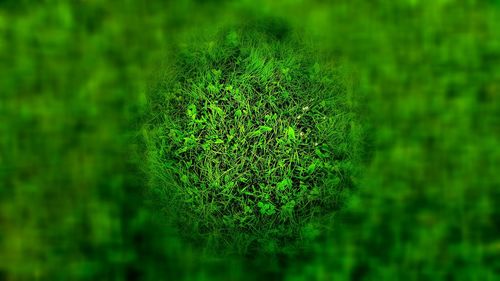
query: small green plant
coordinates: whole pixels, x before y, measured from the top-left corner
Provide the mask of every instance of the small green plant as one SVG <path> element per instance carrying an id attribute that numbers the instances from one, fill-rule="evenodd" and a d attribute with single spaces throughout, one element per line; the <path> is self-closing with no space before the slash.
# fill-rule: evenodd
<path id="1" fill-rule="evenodd" d="M 282 249 L 298 241 L 316 236 L 321 220 L 333 214 L 340 205 L 343 191 L 351 187 L 359 135 L 359 128 L 352 110 L 349 90 L 340 72 L 330 65 L 321 63 L 304 44 L 282 23 L 279 29 L 273 21 L 269 23 L 243 26 L 223 31 L 211 38 L 180 47 L 170 72 L 151 95 L 151 115 L 144 129 L 147 146 L 151 186 L 166 212 L 173 216 L 183 233 L 196 240 L 207 241 L 217 246 L 237 246 L 240 250 L 271 243 Z"/>

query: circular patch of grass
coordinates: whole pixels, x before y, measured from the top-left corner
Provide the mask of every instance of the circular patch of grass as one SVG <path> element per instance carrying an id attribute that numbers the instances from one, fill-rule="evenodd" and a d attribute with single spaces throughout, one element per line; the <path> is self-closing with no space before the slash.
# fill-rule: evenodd
<path id="1" fill-rule="evenodd" d="M 180 47 L 167 74 L 150 96 L 150 116 L 144 128 L 151 187 L 164 212 L 177 224 L 183 234 L 191 239 L 215 246 L 245 250 L 264 247 L 268 251 L 280 251 L 301 241 L 312 239 L 320 233 L 322 223 L 339 208 L 345 190 L 351 188 L 359 136 L 359 126 L 353 112 L 353 102 L 348 85 L 338 69 L 327 63 L 322 63 L 306 44 L 283 23 L 270 21 L 227 29 L 207 39 L 200 39 Z"/>

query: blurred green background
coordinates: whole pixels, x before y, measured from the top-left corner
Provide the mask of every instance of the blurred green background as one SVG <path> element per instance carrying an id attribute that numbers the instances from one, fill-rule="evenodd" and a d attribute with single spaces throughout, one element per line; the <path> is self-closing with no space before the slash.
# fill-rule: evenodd
<path id="1" fill-rule="evenodd" d="M 5 1 L 0 1 L 0 280 L 377 280 L 500 280 L 500 178 L 498 171 L 500 164 L 500 2 L 464 0 L 336 1 L 153 1 Z M 193 248 L 179 240 L 173 231 L 157 220 L 145 194 L 145 179 L 137 161 L 140 157 L 135 139 L 140 127 L 139 117 L 146 104 L 145 97 L 163 63 L 170 46 L 200 28 L 212 29 L 253 13 L 287 18 L 295 27 L 306 30 L 321 52 L 331 55 L 352 75 L 355 89 L 360 96 L 367 133 L 367 152 L 358 186 L 325 239 L 319 241 L 302 255 L 295 257 L 214 257 Z"/>

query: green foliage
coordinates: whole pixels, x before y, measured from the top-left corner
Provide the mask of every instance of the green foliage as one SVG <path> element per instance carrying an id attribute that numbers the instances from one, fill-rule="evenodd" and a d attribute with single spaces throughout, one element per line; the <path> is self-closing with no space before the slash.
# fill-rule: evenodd
<path id="1" fill-rule="evenodd" d="M 260 0 L 227 1 L 211 0 L 157 1 L 47 1 L 3 0 L 0 6 L 0 280 L 288 280 L 292 281 L 347 280 L 464 280 L 497 281 L 500 270 L 499 177 L 500 155 L 498 131 L 500 105 L 500 2 L 496 0 L 338 0 L 334 1 Z M 209 28 L 247 18 L 250 13 L 284 16 L 296 27 L 304 28 L 317 44 L 315 50 L 330 54 L 353 74 L 353 86 L 364 98 L 362 116 L 370 154 L 364 155 L 363 173 L 346 205 L 330 222 L 305 224 L 300 233 L 302 239 L 318 239 L 296 257 L 281 254 L 278 258 L 254 255 L 215 258 L 182 241 L 148 203 L 165 203 L 165 189 L 146 197 L 144 175 L 131 160 L 138 149 L 134 137 L 145 133 L 165 135 L 160 127 L 156 133 L 138 131 L 135 114 L 146 106 L 145 94 L 151 84 L 151 72 L 173 69 L 159 66 L 171 44 L 201 28 Z M 275 38 L 285 38 L 291 29 L 278 23 L 264 28 Z M 161 169 L 155 179 L 159 187 L 170 181 Z M 280 246 L 270 239 L 262 239 L 262 247 L 272 250 Z M 259 207 L 244 206 L 245 210 L 261 216 Z M 176 217 L 177 211 L 165 207 L 166 217 Z M 232 45 L 239 43 L 235 33 L 227 35 Z M 294 204 L 290 201 L 279 209 L 284 214 Z M 314 154 L 325 158 L 327 153 L 318 147 Z M 283 69 L 286 81 L 293 81 L 289 70 Z M 165 159 L 157 149 L 150 158 Z M 313 188 L 308 196 L 317 196 L 321 190 Z M 318 59 L 318 69 L 323 71 L 325 62 Z M 328 179 L 335 185 L 342 177 Z M 249 182 L 250 178 L 241 177 L 238 181 Z M 242 109 L 234 114 L 244 118 Z M 298 140 L 299 131 L 292 126 Z M 293 93 L 282 92 L 284 98 Z M 195 120 L 201 115 L 198 107 Z M 168 168 L 175 163 L 163 163 Z"/>
<path id="2" fill-rule="evenodd" d="M 341 204 L 339 194 L 353 186 L 354 166 L 346 165 L 356 160 L 356 146 L 360 136 L 352 134 L 352 128 L 358 125 L 348 96 L 349 88 L 341 78 L 341 73 L 330 65 L 319 65 L 308 46 L 291 34 L 277 36 L 261 26 L 251 24 L 221 32 L 205 41 L 195 41 L 180 48 L 173 67 L 175 73 L 161 82 L 163 86 L 153 92 L 151 99 L 159 102 L 152 105 L 152 121 L 146 124 L 152 166 L 151 175 L 165 173 L 176 182 L 174 189 L 169 185 L 153 185 L 153 189 L 164 189 L 163 195 L 177 198 L 166 207 L 176 209 L 184 232 L 192 236 L 215 237 L 231 245 L 235 237 L 245 235 L 244 245 L 234 245 L 239 249 L 259 240 L 275 240 L 278 245 L 298 239 L 301 230 L 306 223 L 331 215 Z"/>

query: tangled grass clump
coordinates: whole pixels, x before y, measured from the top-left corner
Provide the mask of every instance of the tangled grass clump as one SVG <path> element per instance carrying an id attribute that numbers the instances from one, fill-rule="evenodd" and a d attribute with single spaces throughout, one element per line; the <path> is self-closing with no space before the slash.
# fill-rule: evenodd
<path id="1" fill-rule="evenodd" d="M 340 206 L 343 192 L 353 185 L 352 180 L 359 136 L 359 126 L 356 121 L 348 86 L 339 71 L 330 65 L 322 65 L 308 49 L 286 26 L 273 23 L 234 28 L 220 33 L 208 40 L 180 47 L 169 74 L 150 95 L 151 114 L 145 128 L 151 186 L 164 211 L 174 218 L 183 233 L 197 241 L 204 241 L 216 246 L 235 246 L 245 250 L 257 246 L 273 251 L 283 249 L 297 241 L 314 238 L 319 232 L 322 220 L 332 215 Z"/>

